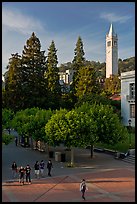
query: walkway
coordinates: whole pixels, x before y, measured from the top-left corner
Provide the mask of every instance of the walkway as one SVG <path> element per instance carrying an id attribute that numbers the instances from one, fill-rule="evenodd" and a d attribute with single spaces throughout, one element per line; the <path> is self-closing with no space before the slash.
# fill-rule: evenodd
<path id="1" fill-rule="evenodd" d="M 47 171 L 45 171 L 45 178 L 41 179 L 35 179 L 34 176 L 33 166 L 36 160 L 40 161 L 43 158 L 45 162 L 49 159 L 47 154 L 36 151 L 30 149 L 26 149 L 22 147 L 17 147 L 13 144 L 3 147 L 2 152 L 2 182 L 2 202 L 135 202 L 135 165 L 124 162 L 116 159 L 111 155 L 100 153 L 94 153 L 93 159 L 90 158 L 90 150 L 77 149 L 75 152 L 75 158 L 76 168 L 70 168 L 66 167 L 66 162 L 56 162 L 53 157 L 52 161 L 53 163 L 52 177 L 47 177 Z M 17 161 L 18 165 L 26 165 L 28 162 L 32 168 L 32 184 L 30 185 L 26 184 L 22 186 L 17 182 L 19 181 L 10 182 L 10 178 L 11 174 L 10 165 L 14 160 Z M 79 185 L 82 178 L 86 179 L 88 187 L 88 191 L 86 193 L 86 201 L 81 200 L 81 194 L 79 190 Z"/>

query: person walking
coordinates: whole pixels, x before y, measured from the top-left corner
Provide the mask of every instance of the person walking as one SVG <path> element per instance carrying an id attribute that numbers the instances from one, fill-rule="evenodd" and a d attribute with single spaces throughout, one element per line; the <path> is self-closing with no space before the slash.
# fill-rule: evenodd
<path id="1" fill-rule="evenodd" d="M 16 135 L 15 140 L 15 144 L 17 147 L 18 141 L 18 139 Z"/>
<path id="2" fill-rule="evenodd" d="M 40 173 L 39 168 L 39 162 L 37 160 L 34 166 L 35 172 L 35 177 L 38 178 L 39 178 L 39 171 Z"/>
<path id="3" fill-rule="evenodd" d="M 45 164 L 43 160 L 41 160 L 40 165 L 40 174 L 42 178 L 44 175 L 44 168 Z"/>
<path id="4" fill-rule="evenodd" d="M 49 160 L 47 164 L 48 174 L 48 176 L 51 176 L 51 168 L 53 168 L 53 166 L 51 160 Z"/>
<path id="5" fill-rule="evenodd" d="M 85 201 L 85 194 L 86 190 L 88 190 L 85 180 L 86 179 L 83 179 L 80 184 L 80 190 L 82 194 L 82 197 Z"/>
<path id="6" fill-rule="evenodd" d="M 17 165 L 15 161 L 12 163 L 11 169 L 12 167 L 12 178 L 15 179 L 17 175 Z"/>
<path id="7" fill-rule="evenodd" d="M 26 182 L 29 184 L 31 184 L 31 176 L 30 175 L 31 169 L 29 165 L 30 164 L 28 164 L 25 169 L 26 177 Z"/>
<path id="8" fill-rule="evenodd" d="M 22 165 L 19 170 L 19 183 L 25 184 L 24 183 L 24 178 L 25 170 Z"/>

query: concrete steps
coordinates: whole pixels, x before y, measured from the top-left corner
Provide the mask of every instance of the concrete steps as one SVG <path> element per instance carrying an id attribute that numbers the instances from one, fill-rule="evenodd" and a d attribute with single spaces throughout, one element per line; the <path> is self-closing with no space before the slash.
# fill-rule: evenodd
<path id="1" fill-rule="evenodd" d="M 135 164 L 135 155 L 130 155 L 122 159 L 122 161 L 130 163 Z"/>

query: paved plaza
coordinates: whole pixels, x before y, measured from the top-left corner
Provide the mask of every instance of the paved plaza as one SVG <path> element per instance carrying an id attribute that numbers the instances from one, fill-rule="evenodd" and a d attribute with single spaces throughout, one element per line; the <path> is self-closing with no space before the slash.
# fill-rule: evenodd
<path id="1" fill-rule="evenodd" d="M 53 158 L 52 160 L 53 164 L 52 177 L 47 177 L 47 171 L 45 168 L 45 178 L 35 179 L 34 174 L 34 170 L 32 169 L 32 184 L 27 184 L 21 185 L 17 179 L 13 181 L 10 177 L 11 175 L 11 171 L 9 167 L 14 160 L 19 164 L 26 165 L 26 163 L 29 163 L 31 167 L 32 167 L 36 160 L 44 159 L 45 163 L 48 159 L 48 155 L 44 153 L 21 147 L 15 147 L 14 144 L 10 144 L 10 145 L 3 147 L 2 162 L 3 163 L 2 170 L 2 202 L 131 202 L 135 202 L 135 167 L 133 164 L 127 163 L 123 161 L 114 159 L 112 155 L 101 153 L 94 152 L 94 156 L 92 160 L 90 157 L 90 150 L 85 149 L 85 150 L 80 149 L 75 152 L 75 162 L 76 166 L 73 168 L 66 167 L 66 162 L 58 162 Z M 86 199 L 87 200 L 83 201 L 81 197 L 81 193 L 79 190 L 79 186 L 82 178 L 85 178 L 87 182 L 88 190 L 86 193 Z"/>

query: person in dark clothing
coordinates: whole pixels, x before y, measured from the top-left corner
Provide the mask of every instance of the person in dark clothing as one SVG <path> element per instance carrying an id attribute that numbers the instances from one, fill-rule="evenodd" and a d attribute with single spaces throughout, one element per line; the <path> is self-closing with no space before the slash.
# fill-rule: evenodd
<path id="1" fill-rule="evenodd" d="M 12 178 L 14 179 L 16 177 L 17 173 L 17 165 L 15 161 L 14 161 L 11 168 L 12 168 Z"/>
<path id="2" fill-rule="evenodd" d="M 44 175 L 44 168 L 45 164 L 43 160 L 41 160 L 40 165 L 40 174 L 42 178 Z"/>
<path id="3" fill-rule="evenodd" d="M 17 147 L 18 141 L 18 139 L 16 135 L 15 140 L 15 144 Z"/>
<path id="4" fill-rule="evenodd" d="M 24 184 L 24 179 L 25 169 L 21 166 L 19 170 L 19 182 L 23 184 Z"/>
<path id="5" fill-rule="evenodd" d="M 85 179 L 84 178 L 80 184 L 80 190 L 82 193 L 82 197 L 85 201 L 85 194 L 86 190 L 88 190 L 87 186 L 86 185 Z"/>
<path id="6" fill-rule="evenodd" d="M 51 168 L 53 168 L 53 166 L 51 160 L 49 160 L 47 164 L 48 174 L 48 176 L 51 176 Z"/>
<path id="7" fill-rule="evenodd" d="M 30 184 L 31 184 L 31 179 L 30 175 L 31 169 L 29 165 L 27 165 L 25 169 L 26 175 L 26 182 Z"/>
<path id="8" fill-rule="evenodd" d="M 39 172 L 40 174 L 39 167 L 39 162 L 37 160 L 34 166 L 35 172 L 35 177 L 38 178 L 39 178 Z"/>

